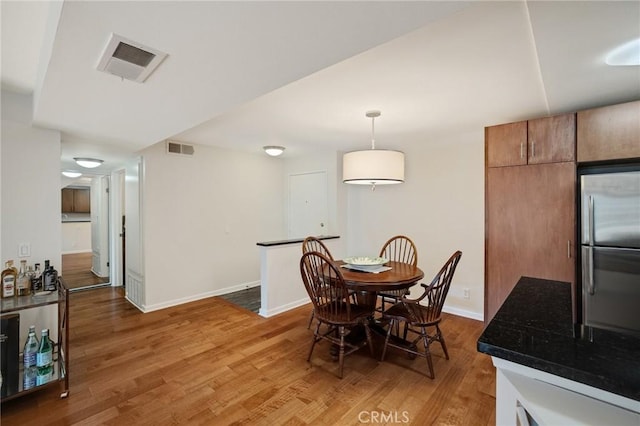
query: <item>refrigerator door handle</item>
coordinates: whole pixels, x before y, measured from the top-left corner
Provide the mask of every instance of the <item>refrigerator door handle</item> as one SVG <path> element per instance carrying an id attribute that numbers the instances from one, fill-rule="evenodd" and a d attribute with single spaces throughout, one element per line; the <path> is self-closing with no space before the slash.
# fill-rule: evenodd
<path id="1" fill-rule="evenodd" d="M 589 246 L 593 247 L 594 245 L 594 208 L 594 199 L 592 195 L 589 195 L 588 200 L 588 230 Z"/>
<path id="2" fill-rule="evenodd" d="M 594 249 L 591 247 L 585 247 L 586 256 L 584 256 L 585 263 L 583 272 L 586 276 L 585 282 L 586 282 L 589 295 L 595 295 L 594 274 Z"/>

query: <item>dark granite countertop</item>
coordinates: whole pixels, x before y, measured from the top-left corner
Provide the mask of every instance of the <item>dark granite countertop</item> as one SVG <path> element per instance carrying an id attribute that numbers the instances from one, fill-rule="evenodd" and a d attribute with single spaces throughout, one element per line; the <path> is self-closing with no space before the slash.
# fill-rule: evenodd
<path id="1" fill-rule="evenodd" d="M 262 242 L 258 242 L 257 245 L 266 247 L 273 246 L 283 245 L 295 243 L 300 243 L 304 241 L 304 238 L 299 238 L 297 239 L 280 240 L 274 241 Z M 338 236 L 318 236 L 316 237 L 321 240 L 332 239 L 336 239 L 341 237 Z"/>
<path id="2" fill-rule="evenodd" d="M 592 327 L 574 327 L 572 315 L 572 303 L 571 288 L 569 283 L 522 277 L 504 303 L 478 339 L 477 350 L 484 353 L 632 399 L 640 402 L 640 338 Z"/>

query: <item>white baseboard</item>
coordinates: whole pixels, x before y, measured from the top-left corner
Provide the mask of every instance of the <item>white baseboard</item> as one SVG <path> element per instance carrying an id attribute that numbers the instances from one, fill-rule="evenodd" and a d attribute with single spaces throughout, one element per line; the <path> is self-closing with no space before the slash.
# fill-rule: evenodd
<path id="1" fill-rule="evenodd" d="M 480 321 L 484 321 L 484 314 L 466 310 L 453 307 L 450 307 L 445 304 L 442 311 L 447 313 Z"/>
<path id="2" fill-rule="evenodd" d="M 266 318 L 271 317 L 276 315 L 298 307 L 306 304 L 310 304 L 310 301 L 308 297 L 295 301 L 289 303 L 266 311 L 261 307 L 259 311 L 259 315 Z"/>
<path id="3" fill-rule="evenodd" d="M 125 299 L 135 307 L 143 313 L 147 312 L 143 306 L 140 306 L 127 295 L 125 295 Z"/>
<path id="4" fill-rule="evenodd" d="M 155 304 L 151 305 L 147 305 L 143 307 L 143 312 L 150 312 L 167 308 L 199 300 L 210 297 L 217 296 L 242 290 L 255 287 L 260 285 L 260 281 L 255 281 L 253 282 L 243 283 L 238 285 L 227 287 L 181 298 Z"/>

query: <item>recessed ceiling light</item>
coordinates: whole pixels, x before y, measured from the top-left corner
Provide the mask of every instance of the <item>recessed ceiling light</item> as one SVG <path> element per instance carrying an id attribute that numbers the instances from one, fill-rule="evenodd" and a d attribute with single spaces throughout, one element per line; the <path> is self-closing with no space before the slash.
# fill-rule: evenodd
<path id="1" fill-rule="evenodd" d="M 628 42 L 617 47 L 608 54 L 605 61 L 608 65 L 615 66 L 636 66 L 640 65 L 640 38 Z"/>
<path id="2" fill-rule="evenodd" d="M 95 168 L 101 165 L 104 161 L 100 159 L 88 158 L 74 158 L 75 161 L 79 166 L 87 168 Z"/>
<path id="3" fill-rule="evenodd" d="M 271 156 L 277 156 L 281 155 L 284 151 L 286 147 L 278 146 L 264 146 L 263 148 L 266 153 Z"/>
<path id="4" fill-rule="evenodd" d="M 73 171 L 63 171 L 62 174 L 63 175 L 70 178 L 76 178 L 81 176 L 82 174 L 81 172 Z"/>

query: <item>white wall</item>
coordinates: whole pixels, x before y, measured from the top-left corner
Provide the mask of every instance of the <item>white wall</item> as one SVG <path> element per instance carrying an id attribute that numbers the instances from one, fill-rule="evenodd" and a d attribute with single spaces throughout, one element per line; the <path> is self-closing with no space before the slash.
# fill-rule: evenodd
<path id="1" fill-rule="evenodd" d="M 286 233 L 284 214 L 283 168 L 281 159 L 196 145 L 193 158 L 165 153 L 165 143 L 159 143 L 142 151 L 144 159 L 143 199 L 145 310 L 151 310 L 221 293 L 226 289 L 255 285 L 260 278 L 259 252 L 256 242 L 281 239 Z"/>
<path id="2" fill-rule="evenodd" d="M 419 267 L 426 273 L 423 282 L 428 283 L 452 253 L 457 249 L 463 252 L 446 305 L 448 311 L 479 319 L 483 318 L 484 293 L 484 130 L 480 129 L 457 135 L 449 135 L 436 141 L 426 141 L 406 149 L 405 184 L 378 186 L 374 192 L 367 186 L 348 186 L 348 238 L 347 255 L 375 255 L 387 239 L 396 234 L 404 234 L 412 238 L 418 247 Z M 463 299 L 463 288 L 470 288 L 470 299 Z"/>
<path id="3" fill-rule="evenodd" d="M 61 270 L 61 221 L 60 217 L 61 205 L 60 184 L 61 180 L 60 167 L 60 132 L 31 127 L 31 97 L 2 91 L 2 126 L 1 137 L 2 165 L 1 186 L 2 208 L 1 222 L 2 234 L 2 260 L 13 259 L 18 264 L 18 247 L 20 243 L 29 243 L 31 247 L 31 256 L 27 258 L 27 264 L 41 263 L 48 258 L 56 269 Z"/>
<path id="4" fill-rule="evenodd" d="M 19 264 L 18 247 L 22 242 L 30 244 L 31 256 L 25 258 L 29 266 L 39 262 L 44 267 L 44 260 L 48 258 L 57 270 L 61 270 L 61 212 L 60 132 L 31 127 L 32 97 L 3 91 L 1 95 L 2 109 L 2 125 L 0 142 L 1 172 L 0 186 L 1 198 L 0 231 L 2 236 L 0 246 L 3 267 L 5 260 L 12 259 Z M 43 308 L 21 311 L 20 341 L 25 341 L 29 325 L 36 325 L 39 335 L 41 328 L 50 328 L 52 338 L 56 339 L 57 333 L 56 328 L 57 314 L 56 305 Z"/>
<path id="5" fill-rule="evenodd" d="M 91 222 L 62 222 L 62 254 L 82 253 L 91 252 Z"/>

